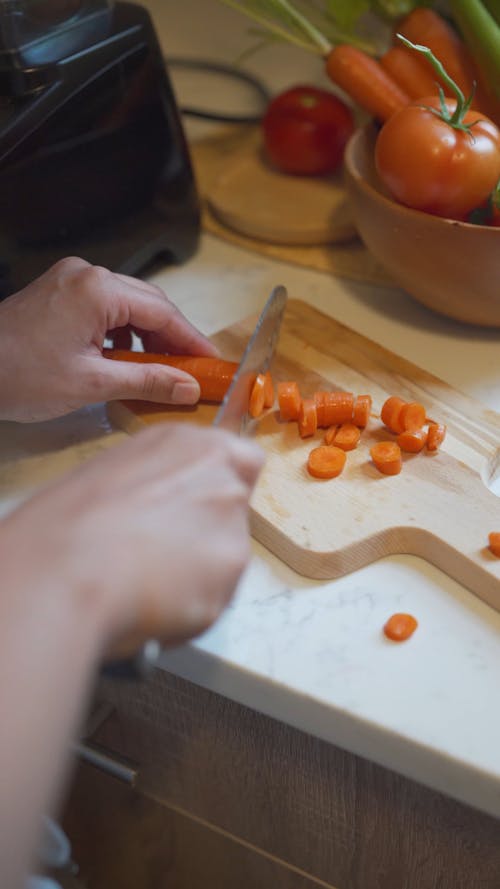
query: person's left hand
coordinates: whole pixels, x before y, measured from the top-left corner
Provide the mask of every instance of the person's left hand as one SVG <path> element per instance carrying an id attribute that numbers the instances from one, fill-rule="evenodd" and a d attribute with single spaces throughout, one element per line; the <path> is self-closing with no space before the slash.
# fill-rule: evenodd
<path id="1" fill-rule="evenodd" d="M 137 330 L 147 351 L 216 356 L 217 350 L 199 331 L 194 328 L 159 288 L 154 285 L 92 265 L 79 258 L 67 258 L 60 261 L 21 291 L 0 303 L 0 419 L 30 422 L 57 417 L 89 404 L 118 399 L 139 399 L 163 403 L 194 404 L 199 400 L 199 384 L 187 373 L 164 365 L 114 361 L 104 358 L 102 352 L 105 337 L 111 332 L 116 341 L 130 328 Z"/>

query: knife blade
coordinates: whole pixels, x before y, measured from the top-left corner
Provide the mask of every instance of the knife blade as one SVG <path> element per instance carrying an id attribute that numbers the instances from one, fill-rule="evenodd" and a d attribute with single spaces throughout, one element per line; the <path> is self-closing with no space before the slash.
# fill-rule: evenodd
<path id="1" fill-rule="evenodd" d="M 281 324 L 287 301 L 287 289 L 280 285 L 274 288 L 263 309 L 254 328 L 232 381 L 214 420 L 214 426 L 232 431 L 239 435 L 248 434 L 251 421 L 248 408 L 252 387 L 257 375 L 267 371 L 273 357 L 279 336 Z"/>

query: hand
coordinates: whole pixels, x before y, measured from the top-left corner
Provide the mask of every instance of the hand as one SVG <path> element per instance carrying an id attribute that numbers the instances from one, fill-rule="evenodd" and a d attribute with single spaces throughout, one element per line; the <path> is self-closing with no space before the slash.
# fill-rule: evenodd
<path id="1" fill-rule="evenodd" d="M 30 596 L 54 597 L 56 603 L 72 600 L 74 608 L 97 610 L 96 624 L 104 627 L 105 641 L 121 649 L 154 635 L 170 645 L 187 639 L 208 628 L 228 602 L 249 557 L 248 501 L 264 459 L 261 450 L 253 443 L 221 430 L 171 423 L 148 429 L 93 459 L 62 480 L 33 497 L 0 523 L 0 560 L 5 594 L 14 596 L 18 606 L 31 613 Z"/>
<path id="2" fill-rule="evenodd" d="M 102 347 L 107 334 L 111 331 L 118 336 L 130 326 L 140 332 L 147 350 L 183 354 L 216 355 L 217 351 L 204 336 L 191 325 L 157 286 L 123 275 L 115 274 L 76 258 L 67 258 L 57 263 L 23 290 L 0 303 L 0 419 L 27 422 L 57 417 L 88 404 L 117 399 L 129 398 L 176 404 L 195 404 L 199 398 L 199 385 L 189 374 L 167 366 L 113 361 L 102 357 Z"/>

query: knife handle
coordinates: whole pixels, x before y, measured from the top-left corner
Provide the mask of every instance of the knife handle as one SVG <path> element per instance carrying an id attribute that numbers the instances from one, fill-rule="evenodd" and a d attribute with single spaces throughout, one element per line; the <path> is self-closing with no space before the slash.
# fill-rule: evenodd
<path id="1" fill-rule="evenodd" d="M 109 678 L 132 681 L 138 681 L 147 679 L 151 674 L 157 664 L 161 651 L 161 644 L 156 640 L 149 638 L 132 657 L 115 660 L 105 663 L 100 670 L 100 675 L 105 678 Z"/>

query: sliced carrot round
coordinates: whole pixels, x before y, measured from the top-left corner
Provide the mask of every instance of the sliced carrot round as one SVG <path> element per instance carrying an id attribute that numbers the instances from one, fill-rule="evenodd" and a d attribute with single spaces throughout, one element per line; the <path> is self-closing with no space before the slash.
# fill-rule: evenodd
<path id="1" fill-rule="evenodd" d="M 373 445 L 370 450 L 370 454 L 374 464 L 379 471 L 386 475 L 395 475 L 400 473 L 402 466 L 401 450 L 398 444 L 392 441 L 380 441 Z"/>
<path id="2" fill-rule="evenodd" d="M 383 423 L 391 431 L 397 434 L 403 431 L 403 427 L 400 421 L 400 416 L 402 409 L 405 405 L 405 401 L 397 396 L 390 396 L 384 403 L 382 407 L 380 416 Z"/>
<path id="3" fill-rule="evenodd" d="M 414 633 L 418 626 L 416 618 L 409 614 L 405 613 L 395 613 L 388 619 L 383 628 L 385 636 L 393 641 L 399 642 L 406 641 Z"/>
<path id="4" fill-rule="evenodd" d="M 249 401 L 249 413 L 252 418 L 256 418 L 260 416 L 264 410 L 265 400 L 265 378 L 263 374 L 258 374 L 252 388 Z"/>
<path id="5" fill-rule="evenodd" d="M 309 472 L 313 477 L 321 479 L 328 479 L 336 477 L 341 473 L 345 465 L 346 459 L 346 453 L 341 449 L 334 446 L 322 445 L 312 449 L 308 458 L 307 467 Z"/>
<path id="6" fill-rule="evenodd" d="M 335 436 L 338 430 L 339 426 L 335 424 L 335 425 L 328 427 L 325 433 L 324 437 L 324 441 L 326 445 L 333 445 L 334 443 Z"/>
<path id="7" fill-rule="evenodd" d="M 493 531 L 489 533 L 488 537 L 489 543 L 489 548 L 492 553 L 496 556 L 500 558 L 500 532 Z"/>
<path id="8" fill-rule="evenodd" d="M 287 421 L 298 420 L 300 410 L 302 401 L 298 385 L 295 381 L 285 381 L 277 383 L 277 393 L 281 419 Z"/>
<path id="9" fill-rule="evenodd" d="M 366 426 L 370 418 L 372 407 L 372 397 L 369 395 L 358 395 L 354 402 L 352 418 L 352 422 L 357 426 L 363 428 Z"/>
<path id="10" fill-rule="evenodd" d="M 399 415 L 399 421 L 402 426 L 404 431 L 414 432 L 422 428 L 426 421 L 426 412 L 425 408 L 422 404 L 415 402 L 409 402 L 403 406 Z"/>
<path id="11" fill-rule="evenodd" d="M 317 418 L 316 403 L 314 398 L 307 398 L 302 400 L 301 407 L 299 412 L 298 425 L 299 433 L 302 438 L 309 437 L 315 434 L 317 427 Z"/>
<path id="12" fill-rule="evenodd" d="M 342 423 L 338 429 L 333 441 L 334 445 L 341 448 L 345 451 L 350 451 L 357 447 L 361 436 L 360 428 L 352 423 Z"/>
<path id="13" fill-rule="evenodd" d="M 445 439 L 447 426 L 443 424 L 435 422 L 430 422 L 428 427 L 427 448 L 428 451 L 437 451 L 444 440 Z"/>
<path id="14" fill-rule="evenodd" d="M 402 451 L 410 453 L 419 453 L 424 447 L 426 443 L 428 434 L 426 430 L 422 429 L 414 431 L 405 430 L 398 435 L 396 441 Z"/>
<path id="15" fill-rule="evenodd" d="M 273 380 L 270 372 L 266 371 L 264 375 L 265 380 L 264 399 L 264 408 L 271 408 L 274 404 L 275 393 Z"/>

